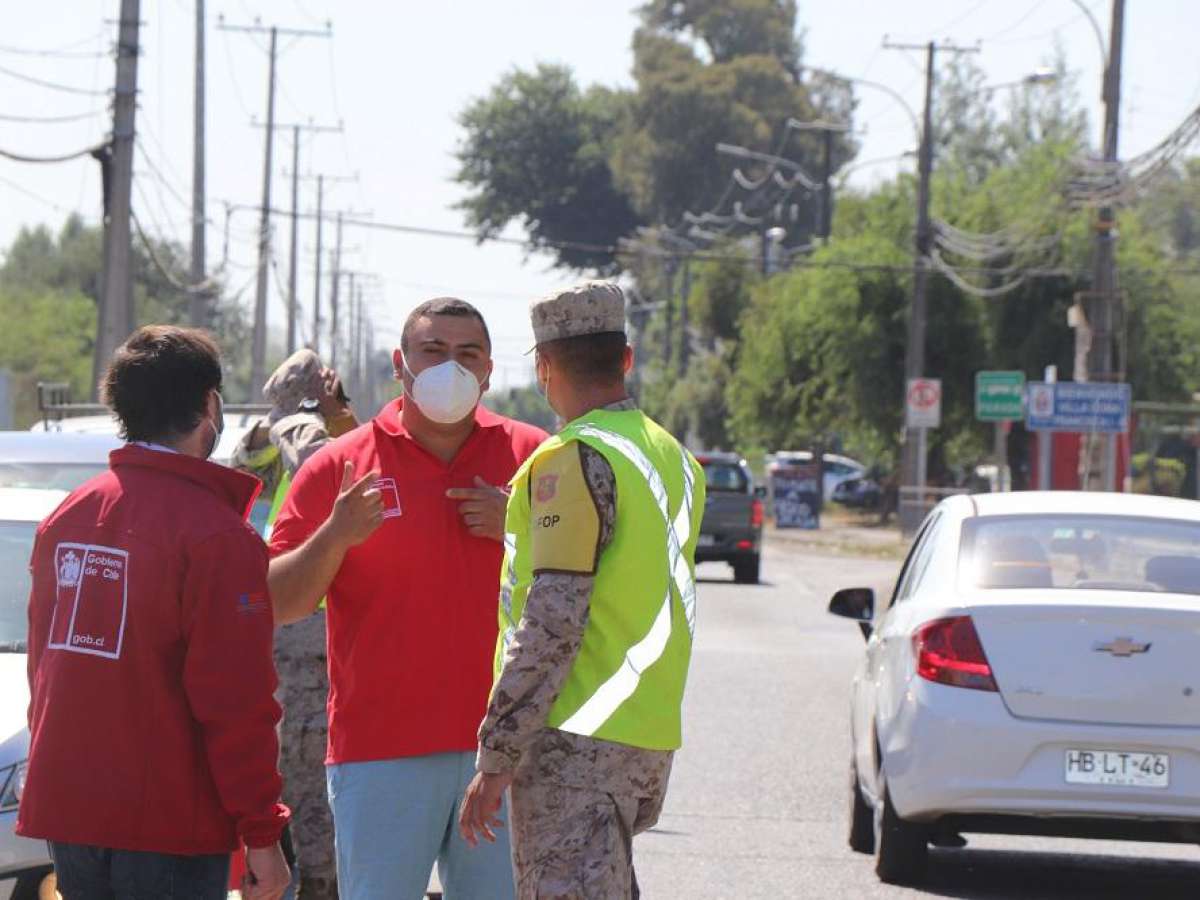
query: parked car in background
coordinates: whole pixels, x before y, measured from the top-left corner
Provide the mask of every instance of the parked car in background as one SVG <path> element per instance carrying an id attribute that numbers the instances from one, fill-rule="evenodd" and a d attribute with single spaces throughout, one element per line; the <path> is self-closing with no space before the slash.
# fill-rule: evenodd
<path id="1" fill-rule="evenodd" d="M 70 457 L 72 453 L 87 458 L 71 473 L 67 471 L 67 463 L 62 463 L 63 473 L 59 476 L 62 483 L 51 486 L 73 489 L 89 477 L 106 469 L 108 451 L 123 445 L 117 420 L 110 415 L 83 415 L 38 421 L 28 433 L 0 431 L 0 485 L 6 484 L 4 472 L 7 458 L 11 458 L 14 473 L 44 465 L 43 458 L 50 460 Z M 261 413 L 228 411 L 225 415 L 225 426 L 211 460 L 228 466 L 241 439 L 261 417 Z M 260 534 L 265 534 L 272 498 L 260 495 L 250 512 L 250 522 Z M 73 483 L 67 483 L 76 475 L 83 475 L 98 460 L 98 468 Z M 20 439 L 20 434 L 27 434 L 27 439 Z M 17 462 L 20 456 L 24 457 L 24 462 Z"/>
<path id="2" fill-rule="evenodd" d="M 703 469 L 707 484 L 707 498 L 696 553 L 696 562 L 721 561 L 729 563 L 733 568 L 735 582 L 742 584 L 756 584 L 760 575 L 761 541 L 764 516 L 763 491 L 755 488 L 749 468 L 745 460 L 733 453 L 706 453 L 696 457 Z"/>
<path id="3" fill-rule="evenodd" d="M 107 469 L 109 453 L 124 444 L 116 434 L 92 433 L 45 433 L 14 431 L 0 432 L 0 487 L 40 488 L 69 491 Z"/>
<path id="4" fill-rule="evenodd" d="M 834 492 L 838 485 L 849 479 L 866 477 L 867 467 L 857 460 L 837 454 L 825 453 L 822 457 L 822 487 L 823 499 L 827 502 L 834 499 Z M 779 466 L 786 466 L 810 464 L 816 459 L 811 451 L 779 451 L 768 458 L 768 463 Z"/>
<path id="5" fill-rule="evenodd" d="M 16 900 L 33 900 L 55 896 L 51 862 L 45 842 L 19 837 L 14 832 L 20 795 L 23 787 L 30 742 L 27 720 L 29 693 L 26 666 L 27 607 L 30 590 L 29 562 L 37 526 L 66 496 L 66 491 L 0 487 L 0 897 L 6 896 Z"/>
<path id="6" fill-rule="evenodd" d="M 882 486 L 872 478 L 862 477 L 847 478 L 834 487 L 831 497 L 832 501 L 850 508 L 865 509 L 878 509 L 882 498 Z"/>
<path id="7" fill-rule="evenodd" d="M 939 504 L 923 523 L 891 595 L 878 602 L 870 588 L 849 588 L 834 595 L 829 612 L 856 620 L 868 640 L 851 689 L 850 847 L 875 856 L 877 873 L 885 882 L 914 883 L 926 876 L 929 846 L 961 847 L 961 833 L 995 833 L 1200 844 L 1200 684 L 1195 663 L 1200 656 L 1200 503 L 1170 498 L 1081 492 L 1028 492 L 952 496 Z"/>

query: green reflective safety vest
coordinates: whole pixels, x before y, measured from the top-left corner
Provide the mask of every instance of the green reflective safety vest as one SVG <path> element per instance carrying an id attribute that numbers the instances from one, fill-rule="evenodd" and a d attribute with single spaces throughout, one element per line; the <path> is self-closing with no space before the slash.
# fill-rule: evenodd
<path id="1" fill-rule="evenodd" d="M 695 618 L 694 556 L 704 505 L 704 475 L 694 458 L 666 431 L 639 411 L 597 410 L 580 417 L 540 447 L 515 474 L 507 514 L 505 560 L 501 577 L 500 632 L 495 663 L 497 679 L 532 584 L 531 471 L 538 456 L 578 440 L 602 454 L 615 472 L 618 501 L 613 539 L 599 559 L 582 645 L 546 723 L 560 730 L 647 749 L 676 750 L 681 744 L 681 705 L 691 652 Z"/>

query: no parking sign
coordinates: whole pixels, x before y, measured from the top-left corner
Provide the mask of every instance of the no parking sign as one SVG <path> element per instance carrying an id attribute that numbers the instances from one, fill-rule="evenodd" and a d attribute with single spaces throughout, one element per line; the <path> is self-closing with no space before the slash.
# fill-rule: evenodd
<path id="1" fill-rule="evenodd" d="M 940 428 L 941 418 L 942 384 L 941 379 L 913 378 L 907 380 L 906 401 L 906 423 L 908 428 L 917 429 Z"/>

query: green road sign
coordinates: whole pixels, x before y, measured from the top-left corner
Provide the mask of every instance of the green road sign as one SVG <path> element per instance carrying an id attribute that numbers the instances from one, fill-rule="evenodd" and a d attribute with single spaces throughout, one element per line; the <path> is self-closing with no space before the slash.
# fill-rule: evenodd
<path id="1" fill-rule="evenodd" d="M 976 374 L 975 410 L 977 419 L 984 421 L 1018 421 L 1024 418 L 1023 402 L 1025 390 L 1025 375 L 1019 371 L 981 371 Z"/>

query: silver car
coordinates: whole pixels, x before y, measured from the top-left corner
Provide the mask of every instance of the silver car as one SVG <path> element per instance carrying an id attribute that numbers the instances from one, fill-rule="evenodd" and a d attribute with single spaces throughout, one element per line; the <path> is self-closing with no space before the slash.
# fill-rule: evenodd
<path id="1" fill-rule="evenodd" d="M 852 753 L 850 761 L 850 847 L 875 854 L 877 874 L 886 882 L 917 883 L 926 873 L 929 845 L 961 847 L 965 831 L 1200 844 L 1200 503 L 1169 498 L 1113 494 L 1045 492 L 955 496 L 932 511 L 907 557 L 893 593 L 877 604 L 872 590 L 854 587 L 835 594 L 829 611 L 858 621 L 868 641 L 852 687 Z"/>

